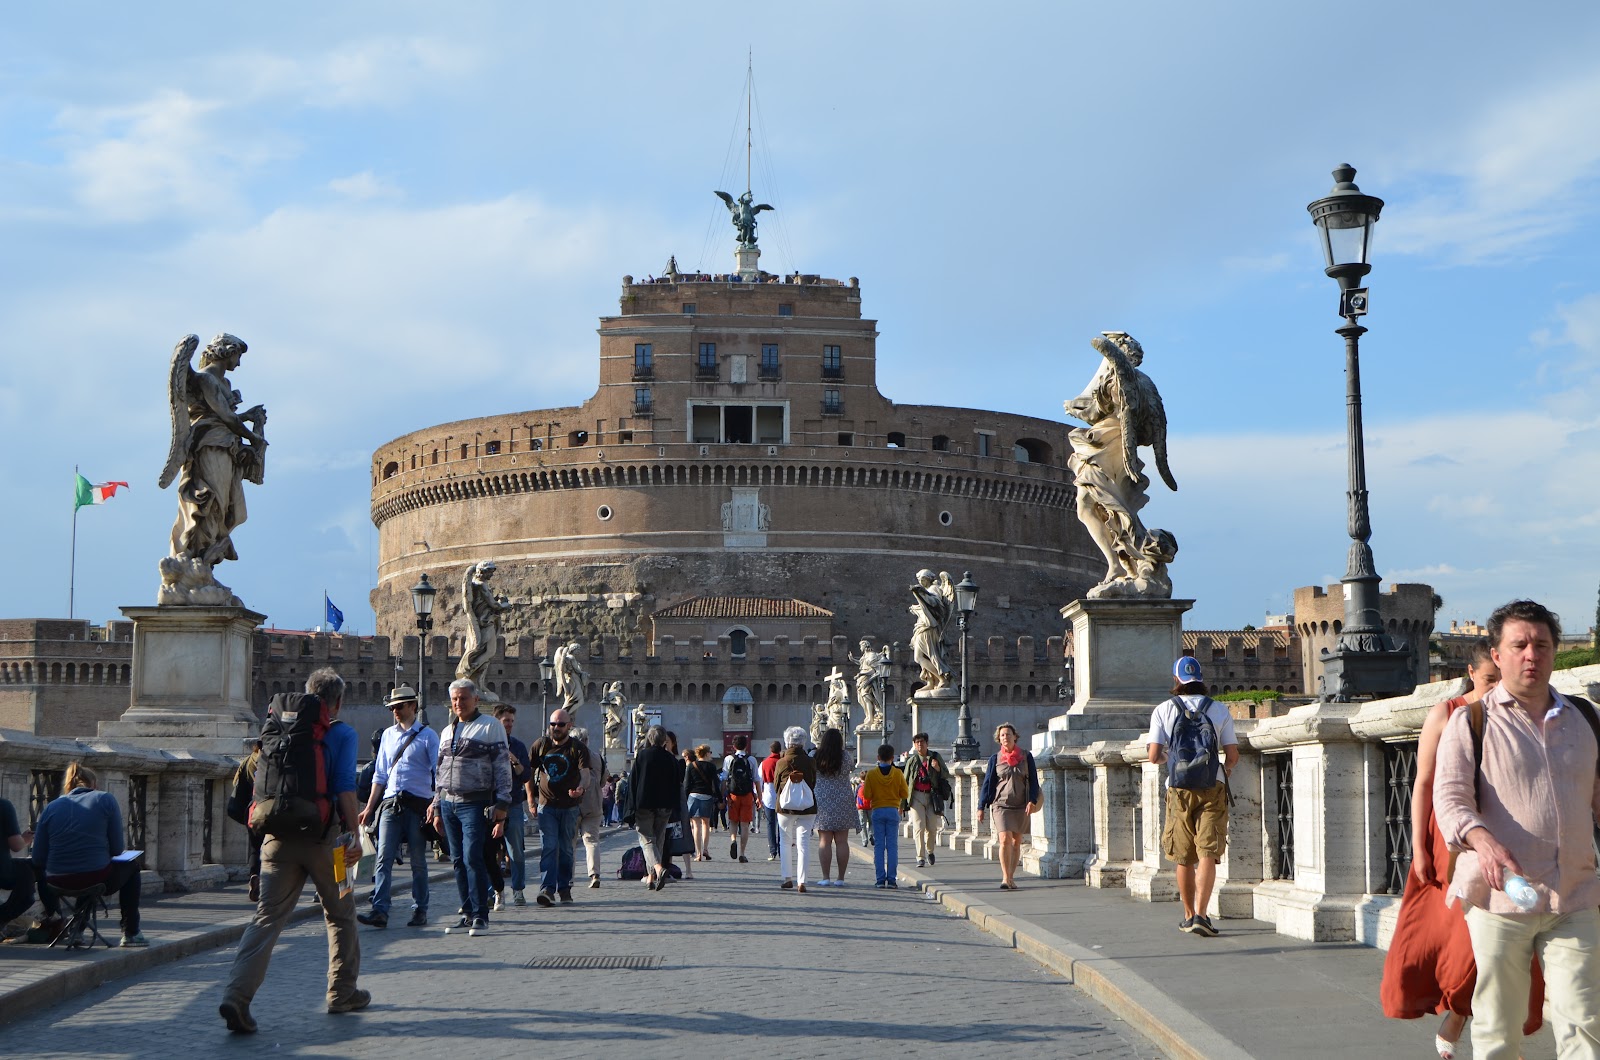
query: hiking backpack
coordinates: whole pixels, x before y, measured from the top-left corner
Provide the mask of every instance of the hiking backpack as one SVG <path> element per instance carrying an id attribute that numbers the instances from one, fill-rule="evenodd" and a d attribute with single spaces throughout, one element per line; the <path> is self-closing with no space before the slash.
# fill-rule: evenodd
<path id="1" fill-rule="evenodd" d="M 256 835 L 320 840 L 325 837 L 333 823 L 333 804 L 325 738 L 330 725 L 327 709 L 317 695 L 289 693 L 274 695 L 268 705 L 268 715 L 260 734 L 262 744 L 249 819 L 250 828 Z"/>
<path id="2" fill-rule="evenodd" d="M 754 789 L 753 772 L 748 755 L 736 752 L 733 756 L 728 770 L 727 787 L 727 794 L 739 796 L 751 795 Z"/>
<path id="3" fill-rule="evenodd" d="M 1176 708 L 1176 717 L 1172 726 L 1167 747 L 1167 770 L 1169 787 L 1192 790 L 1208 790 L 1217 783 L 1220 762 L 1218 752 L 1218 732 L 1208 713 L 1213 701 L 1205 696 L 1199 708 L 1191 711 L 1181 699 L 1174 697 L 1171 701 Z"/>

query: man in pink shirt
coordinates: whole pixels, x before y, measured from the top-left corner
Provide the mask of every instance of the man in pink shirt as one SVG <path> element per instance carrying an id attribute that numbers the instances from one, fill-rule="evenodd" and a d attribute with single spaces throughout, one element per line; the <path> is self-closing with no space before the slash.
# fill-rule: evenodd
<path id="1" fill-rule="evenodd" d="M 1489 618 L 1488 635 L 1503 682 L 1484 696 L 1481 768 L 1477 768 L 1468 708 L 1454 711 L 1440 742 L 1434 785 L 1436 818 L 1451 849 L 1460 851 L 1448 898 L 1464 904 L 1478 972 L 1473 999 L 1472 1045 L 1475 1059 L 1517 1058 L 1530 987 L 1530 958 L 1537 953 L 1543 966 L 1550 1019 L 1560 1057 L 1600 1057 L 1600 888 L 1591 829 L 1600 816 L 1596 734 L 1580 708 L 1548 685 L 1561 632 L 1558 617 L 1537 603 L 1521 599 L 1501 607 Z M 1537 895 L 1537 903 L 1525 913 L 1502 890 L 1512 873 L 1528 879 Z"/>

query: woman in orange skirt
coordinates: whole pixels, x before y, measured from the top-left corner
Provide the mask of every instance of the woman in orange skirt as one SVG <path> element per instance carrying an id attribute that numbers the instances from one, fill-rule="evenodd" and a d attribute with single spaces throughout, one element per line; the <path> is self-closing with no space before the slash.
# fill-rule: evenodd
<path id="1" fill-rule="evenodd" d="M 1432 707 L 1419 736 L 1411 805 L 1413 857 L 1391 943 L 1386 956 L 1380 995 L 1385 1016 L 1412 1020 L 1433 1012 L 1445 1015 L 1434 1039 L 1440 1060 L 1451 1060 L 1470 1011 L 1476 979 L 1476 968 L 1463 908 L 1445 905 L 1449 854 L 1433 813 L 1433 776 L 1438 746 L 1448 718 L 1456 708 L 1480 699 L 1501 680 L 1485 638 L 1472 646 L 1468 669 L 1471 690 Z M 1525 1033 L 1532 1035 L 1542 1025 L 1544 984 L 1536 956 Z"/>

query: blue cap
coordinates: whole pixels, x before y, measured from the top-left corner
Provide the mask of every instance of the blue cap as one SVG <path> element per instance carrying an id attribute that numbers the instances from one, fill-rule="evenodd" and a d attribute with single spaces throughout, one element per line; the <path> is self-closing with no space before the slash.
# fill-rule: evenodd
<path id="1" fill-rule="evenodd" d="M 1203 675 L 1200 664 L 1195 658 L 1186 655 L 1179 658 L 1174 665 L 1174 677 L 1179 683 L 1183 684 L 1203 682 Z"/>

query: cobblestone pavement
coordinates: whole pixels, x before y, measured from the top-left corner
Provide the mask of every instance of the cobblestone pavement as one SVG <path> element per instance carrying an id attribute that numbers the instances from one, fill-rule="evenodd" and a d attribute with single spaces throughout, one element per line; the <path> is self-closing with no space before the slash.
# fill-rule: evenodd
<path id="1" fill-rule="evenodd" d="M 488 937 L 445 934 L 441 922 L 420 930 L 404 928 L 402 906 L 388 930 L 363 929 L 363 985 L 375 999 L 364 1013 L 336 1016 L 324 1013 L 326 942 L 320 919 L 290 927 L 280 940 L 267 981 L 251 1008 L 262 1029 L 256 1036 L 229 1036 L 216 1013 L 234 947 L 204 953 L 103 987 L 0 1029 L 0 1052 L 37 1057 L 227 1056 L 474 1056 L 588 1057 L 617 1050 L 648 1057 L 859 1057 L 884 1048 L 933 1056 L 1015 1056 L 1019 1048 L 1077 1057 L 1157 1058 L 1158 1049 L 1071 985 L 910 891 L 881 892 L 871 888 L 871 866 L 854 859 L 847 888 L 813 888 L 805 895 L 779 889 L 776 868 L 762 859 L 743 865 L 728 861 L 724 844 L 716 861 L 694 865 L 697 877 L 652 894 L 641 883 L 605 878 L 600 890 L 578 889 L 574 905 L 544 909 L 531 904 L 494 915 Z M 532 970 L 527 961 L 563 957 L 658 957 L 655 970 Z M 457 905 L 453 884 L 435 884 L 432 908 L 441 913 Z M 614 867 L 626 837 L 616 834 L 606 840 L 606 863 Z"/>

